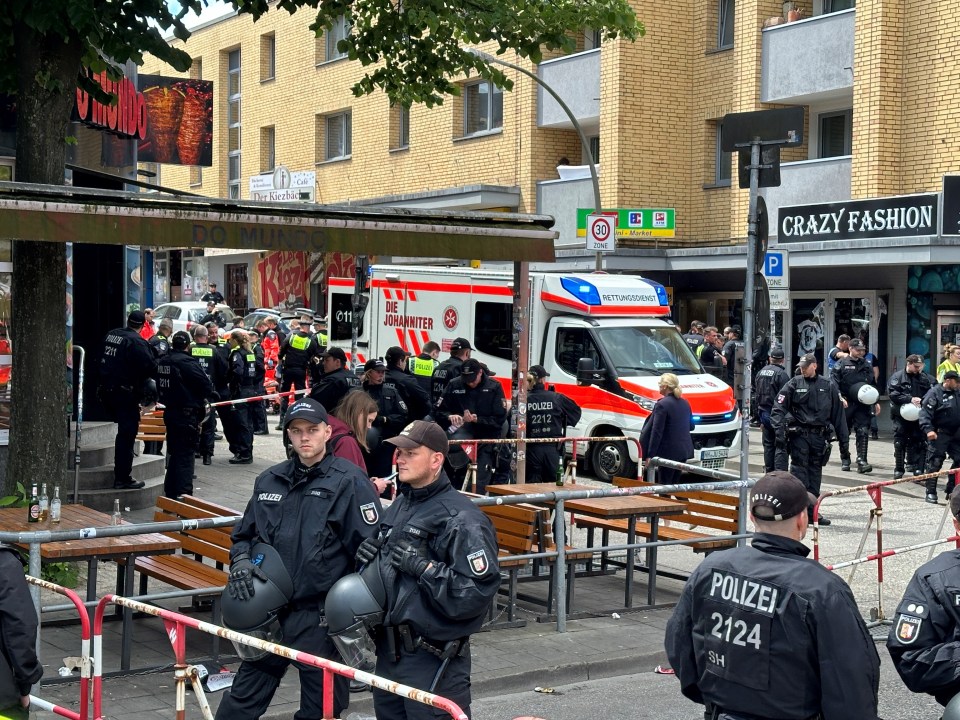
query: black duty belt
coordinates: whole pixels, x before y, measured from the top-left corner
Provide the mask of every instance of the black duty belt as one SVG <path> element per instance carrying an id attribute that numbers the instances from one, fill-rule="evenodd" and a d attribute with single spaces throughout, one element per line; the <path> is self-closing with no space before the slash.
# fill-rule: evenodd
<path id="1" fill-rule="evenodd" d="M 410 625 L 405 623 L 395 626 L 381 626 L 389 647 L 398 650 L 402 649 L 406 652 L 411 653 L 422 650 L 434 655 L 442 660 L 452 658 L 463 654 L 468 647 L 469 637 L 463 637 L 451 640 L 440 640 L 428 638 L 417 634 Z"/>
<path id="2" fill-rule="evenodd" d="M 823 426 L 799 425 L 792 429 L 798 433 L 809 435 L 827 435 L 829 432 L 827 428 Z"/>
<path id="3" fill-rule="evenodd" d="M 760 716 L 741 712 L 730 712 L 714 707 L 713 712 L 711 716 L 711 720 L 778 720 L 775 718 L 768 718 L 764 716 Z M 819 713 L 803 720 L 822 720 L 822 715 Z"/>

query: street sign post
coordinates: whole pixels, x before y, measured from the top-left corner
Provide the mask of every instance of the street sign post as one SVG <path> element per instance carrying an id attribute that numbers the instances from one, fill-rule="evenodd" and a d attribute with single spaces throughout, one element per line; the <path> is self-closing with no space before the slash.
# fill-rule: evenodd
<path id="1" fill-rule="evenodd" d="M 587 223 L 586 249 L 597 252 L 613 252 L 616 248 L 616 228 L 617 218 L 615 214 L 594 213 L 588 216 Z"/>

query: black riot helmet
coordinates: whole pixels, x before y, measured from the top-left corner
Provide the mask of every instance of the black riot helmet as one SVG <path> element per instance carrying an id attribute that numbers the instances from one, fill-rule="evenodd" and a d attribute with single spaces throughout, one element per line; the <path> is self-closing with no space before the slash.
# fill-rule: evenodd
<path id="1" fill-rule="evenodd" d="M 378 562 L 373 562 L 359 572 L 344 576 L 334 584 L 328 592 L 325 601 L 325 614 L 330 636 L 347 665 L 361 668 L 364 664 L 364 652 L 371 648 L 369 630 L 382 623 L 386 605 L 386 593 Z"/>
<path id="2" fill-rule="evenodd" d="M 282 634 L 277 616 L 278 611 L 288 604 L 294 592 L 294 584 L 276 549 L 264 543 L 257 543 L 251 548 L 250 557 L 268 579 L 263 580 L 253 576 L 254 593 L 246 599 L 239 599 L 224 591 L 221 596 L 222 621 L 227 628 L 264 640 L 278 643 L 282 641 Z M 266 651 L 250 646 L 234 643 L 240 657 L 245 660 L 255 660 L 266 656 Z"/>

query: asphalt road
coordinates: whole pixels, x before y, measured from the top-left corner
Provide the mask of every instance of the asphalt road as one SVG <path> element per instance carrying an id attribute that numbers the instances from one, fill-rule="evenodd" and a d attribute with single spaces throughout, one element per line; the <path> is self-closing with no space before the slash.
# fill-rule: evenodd
<path id="1" fill-rule="evenodd" d="M 682 697 L 675 676 L 645 672 L 596 680 L 553 688 L 554 693 L 546 694 L 533 691 L 476 700 L 472 706 L 473 720 L 518 720 L 522 718 L 535 718 L 545 720 L 631 720 L 638 717 L 647 720 L 703 720 L 703 707 Z M 881 658 L 881 683 L 879 716 L 887 720 L 938 720 L 942 708 L 931 698 L 913 694 L 903 685 L 891 663 L 883 645 L 877 647 Z M 850 719 L 861 717 L 855 708 L 849 708 Z M 549 676 L 542 679 L 543 687 L 549 687 Z"/>

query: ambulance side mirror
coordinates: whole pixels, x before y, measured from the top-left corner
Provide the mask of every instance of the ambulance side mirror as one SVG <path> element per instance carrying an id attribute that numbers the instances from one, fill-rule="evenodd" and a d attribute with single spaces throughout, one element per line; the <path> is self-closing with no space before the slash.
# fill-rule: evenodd
<path id="1" fill-rule="evenodd" d="M 595 384 L 602 384 L 606 379 L 606 371 L 601 369 L 596 369 L 594 360 L 591 358 L 581 358 L 578 360 L 577 373 L 577 383 L 581 386 L 587 386 Z"/>

